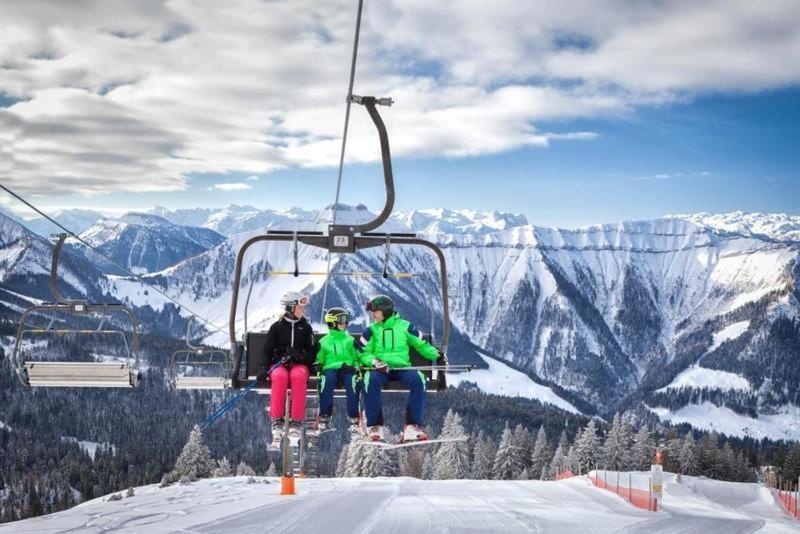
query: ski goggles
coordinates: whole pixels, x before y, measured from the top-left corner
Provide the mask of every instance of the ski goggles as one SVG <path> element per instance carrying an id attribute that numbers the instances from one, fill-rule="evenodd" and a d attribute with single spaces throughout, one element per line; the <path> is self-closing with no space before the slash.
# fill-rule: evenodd
<path id="1" fill-rule="evenodd" d="M 337 314 L 326 314 L 324 318 L 324 322 L 328 323 L 349 324 L 349 314 L 345 313 L 341 313 Z"/>
<path id="2" fill-rule="evenodd" d="M 296 300 L 296 305 L 305 306 L 309 304 L 309 297 L 305 295 Z"/>

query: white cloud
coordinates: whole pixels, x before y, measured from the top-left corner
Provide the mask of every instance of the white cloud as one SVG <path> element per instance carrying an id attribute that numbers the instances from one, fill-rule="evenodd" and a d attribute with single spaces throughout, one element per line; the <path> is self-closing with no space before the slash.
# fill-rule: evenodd
<path id="1" fill-rule="evenodd" d="M 259 179 L 259 177 L 255 175 L 251 175 L 247 177 L 246 180 L 253 181 L 258 181 Z"/>
<path id="2" fill-rule="evenodd" d="M 348 0 L 273 2 L 243 0 L 221 3 L 184 0 L 133 2 L 119 0 L 100 3 L 24 2 L 5 4 L 0 29 L 0 91 L 22 101 L 0 110 L 0 179 L 24 193 L 175 191 L 186 189 L 191 173 L 245 173 L 249 178 L 291 166 L 334 166 L 338 161 L 354 21 L 354 4 Z M 365 5 L 355 92 L 396 97 L 396 107 L 382 110 L 395 155 L 462 157 L 596 137 L 594 132 L 547 133 L 536 126 L 543 122 L 632 113 L 637 107 L 685 99 L 702 91 L 767 89 L 800 82 L 800 3 L 791 1 L 632 2 L 627 0 L 563 1 L 470 0 L 431 2 L 399 0 Z M 380 156 L 374 130 L 364 110 L 353 108 L 347 161 L 376 161 Z"/>
<path id="3" fill-rule="evenodd" d="M 209 190 L 232 191 L 238 191 L 251 189 L 251 185 L 244 183 L 218 183 L 208 188 Z"/>

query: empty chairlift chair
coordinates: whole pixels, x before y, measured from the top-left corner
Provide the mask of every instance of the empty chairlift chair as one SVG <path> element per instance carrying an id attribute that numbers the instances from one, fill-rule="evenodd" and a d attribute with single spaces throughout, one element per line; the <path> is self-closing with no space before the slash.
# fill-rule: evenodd
<path id="1" fill-rule="evenodd" d="M 187 348 L 178 350 L 173 353 L 170 363 L 169 374 L 171 385 L 177 390 L 196 389 L 212 390 L 217 389 L 224 389 L 230 386 L 230 376 L 231 368 L 229 356 L 227 352 L 217 348 L 207 348 L 193 345 L 190 340 L 190 332 L 193 319 L 189 319 L 185 341 Z"/>
<path id="2" fill-rule="evenodd" d="M 52 255 L 50 279 L 50 291 L 55 302 L 35 305 L 25 311 L 21 317 L 12 353 L 12 363 L 22 384 L 34 387 L 48 386 L 53 387 L 134 387 L 140 382 L 139 363 L 139 344 L 136 317 L 130 309 L 120 304 L 100 304 L 65 299 L 57 287 L 57 273 L 59 254 L 67 235 L 60 233 Z M 116 361 L 95 361 L 91 355 L 87 361 L 39 361 L 22 359 L 23 339 L 35 336 L 63 336 L 76 338 L 80 335 L 87 336 L 91 339 L 102 338 L 109 340 L 118 340 L 125 354 Z M 99 318 L 99 325 L 94 328 L 71 328 L 65 321 L 63 327 L 54 327 L 56 320 L 52 315 L 61 315 L 78 321 L 82 319 Z M 113 326 L 113 318 L 122 316 L 131 327 L 127 332 Z M 37 326 L 32 322 L 42 315 L 52 317 L 46 327 Z"/>

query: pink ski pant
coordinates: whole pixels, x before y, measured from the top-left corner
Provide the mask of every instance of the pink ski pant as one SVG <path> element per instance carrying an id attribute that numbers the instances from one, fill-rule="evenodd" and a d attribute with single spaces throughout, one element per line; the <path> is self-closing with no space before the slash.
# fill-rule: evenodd
<path id="1" fill-rule="evenodd" d="M 290 370 L 282 365 L 275 368 L 270 374 L 271 385 L 270 404 L 270 415 L 272 419 L 284 418 L 285 414 L 287 387 L 291 387 L 291 400 L 290 415 L 291 419 L 303 421 L 305 417 L 305 408 L 307 383 L 310 373 L 308 367 L 304 365 L 294 364 Z"/>

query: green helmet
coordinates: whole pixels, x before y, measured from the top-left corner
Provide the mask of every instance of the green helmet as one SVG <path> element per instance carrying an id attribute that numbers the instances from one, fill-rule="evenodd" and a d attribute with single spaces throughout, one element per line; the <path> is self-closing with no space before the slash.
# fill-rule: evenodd
<path id="1" fill-rule="evenodd" d="M 350 314 L 344 309 L 340 307 L 335 307 L 328 309 L 324 317 L 324 321 L 330 329 L 335 329 L 337 324 L 349 324 L 350 320 Z"/>
<path id="2" fill-rule="evenodd" d="M 366 306 L 366 311 L 379 311 L 383 312 L 384 318 L 388 318 L 395 313 L 394 302 L 388 296 L 382 295 L 377 295 L 368 302 Z"/>

